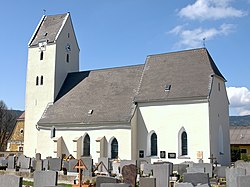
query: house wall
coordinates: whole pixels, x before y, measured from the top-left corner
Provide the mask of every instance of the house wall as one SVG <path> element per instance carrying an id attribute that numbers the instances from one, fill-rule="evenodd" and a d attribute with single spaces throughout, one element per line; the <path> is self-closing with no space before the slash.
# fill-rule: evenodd
<path id="1" fill-rule="evenodd" d="M 62 130 L 56 129 L 56 138 L 62 137 L 65 144 L 65 146 L 62 146 L 62 154 L 70 155 L 70 154 L 77 158 L 77 142 L 72 140 L 76 140 L 82 137 L 82 139 L 88 133 L 90 140 L 90 153 L 94 161 L 94 163 L 98 163 L 98 158 L 100 157 L 100 153 L 97 153 L 98 149 L 100 149 L 101 144 L 95 141 L 105 136 L 107 140 L 108 145 L 108 149 L 107 151 L 110 158 L 110 145 L 112 138 L 116 138 L 118 142 L 118 155 L 120 159 L 131 159 L 131 130 L 129 126 L 126 128 L 115 128 L 109 129 L 105 128 L 99 129 L 90 129 L 86 130 L 82 129 L 76 130 Z M 56 139 L 50 137 L 51 133 L 50 130 L 46 130 L 40 129 L 38 135 L 38 147 L 37 152 L 41 153 L 43 158 L 49 156 L 56 157 L 58 154 L 54 152 L 57 150 L 56 143 L 52 140 Z"/>
<path id="2" fill-rule="evenodd" d="M 68 72 L 75 72 L 79 71 L 79 49 L 76 40 L 71 22 L 68 16 L 67 20 L 62 28 L 58 37 L 54 44 L 47 44 L 44 51 L 43 60 L 40 60 L 40 54 L 41 52 L 38 46 L 33 46 L 28 48 L 28 63 L 27 67 L 26 88 L 26 104 L 25 108 L 26 114 L 25 130 L 24 143 L 25 143 L 24 152 L 25 156 L 34 157 L 37 150 L 37 131 L 36 127 L 37 123 L 46 109 L 49 103 L 53 103 L 55 98 L 57 95 L 62 84 L 66 77 Z M 67 63 L 65 60 L 66 51 L 65 46 L 69 43 L 72 49 L 70 53 L 71 59 L 70 63 Z M 36 85 L 36 79 L 37 75 L 39 78 L 39 85 Z M 40 85 L 41 76 L 43 76 L 43 85 Z M 68 33 L 70 33 L 70 37 L 68 39 Z"/>
<path id="3" fill-rule="evenodd" d="M 11 135 L 11 136 L 8 141 L 7 151 L 18 151 L 22 150 L 22 149 L 24 142 L 24 120 L 17 120 L 15 127 Z"/>
<path id="4" fill-rule="evenodd" d="M 146 157 L 150 157 L 150 149 L 148 138 L 148 134 L 152 133 L 154 131 L 157 135 L 158 152 L 157 156 L 151 158 L 154 160 L 160 160 L 169 161 L 174 163 L 178 163 L 186 161 L 191 161 L 198 162 L 197 153 L 199 151 L 203 152 L 203 158 L 204 162 L 209 162 L 210 150 L 209 129 L 208 101 L 191 101 L 187 102 L 176 102 L 144 104 L 139 104 L 138 117 L 138 128 L 137 134 L 138 150 L 144 150 Z M 188 155 L 184 157 L 180 155 L 180 151 L 179 132 L 183 127 L 187 133 L 188 151 Z M 160 159 L 160 151 L 166 151 L 166 159 Z M 168 159 L 168 153 L 176 153 L 176 159 Z"/>
<path id="5" fill-rule="evenodd" d="M 209 112 L 210 124 L 210 136 L 211 148 L 211 152 L 218 162 L 223 165 L 230 165 L 230 145 L 229 124 L 229 104 L 226 91 L 224 80 L 216 76 L 214 76 L 211 84 L 212 88 L 211 88 Z"/>

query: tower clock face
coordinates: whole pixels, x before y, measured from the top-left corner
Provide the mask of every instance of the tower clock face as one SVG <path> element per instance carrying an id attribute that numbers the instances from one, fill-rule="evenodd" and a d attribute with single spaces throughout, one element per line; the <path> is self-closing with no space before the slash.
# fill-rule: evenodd
<path id="1" fill-rule="evenodd" d="M 65 47 L 65 48 L 67 52 L 71 51 L 71 47 L 70 44 L 67 44 Z"/>

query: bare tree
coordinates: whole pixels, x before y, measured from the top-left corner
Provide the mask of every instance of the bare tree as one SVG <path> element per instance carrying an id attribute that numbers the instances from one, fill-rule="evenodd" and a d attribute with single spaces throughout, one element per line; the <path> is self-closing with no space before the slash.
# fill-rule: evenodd
<path id="1" fill-rule="evenodd" d="M 0 101 L 0 151 L 5 151 L 7 143 L 7 141 L 16 119 L 15 115 L 9 110 L 8 109 L 5 103 L 1 100 Z"/>

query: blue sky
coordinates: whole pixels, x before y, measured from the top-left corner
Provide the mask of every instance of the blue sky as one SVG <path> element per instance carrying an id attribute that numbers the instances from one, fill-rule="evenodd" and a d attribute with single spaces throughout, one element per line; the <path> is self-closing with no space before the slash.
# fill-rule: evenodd
<path id="1" fill-rule="evenodd" d="M 188 0 L 178 1 L 156 0 L 80 0 L 76 1 L 64 0 L 45 0 L 41 1 L 27 0 L 24 1 L 16 0 L 1 1 L 0 24 L 1 22 L 0 37 L 1 70 L 0 77 L 0 100 L 3 100 L 9 108 L 25 110 L 25 86 L 27 59 L 27 44 L 43 14 L 45 9 L 47 15 L 59 14 L 61 13 L 70 12 L 80 48 L 80 70 L 100 69 L 104 68 L 140 64 L 144 63 L 147 55 L 203 47 L 203 40 L 205 37 L 205 45 L 220 70 L 227 80 L 226 84 L 230 103 L 230 115 L 243 115 L 250 114 L 250 83 L 249 79 L 250 63 L 249 57 L 250 49 L 250 39 L 249 35 L 250 31 L 250 0 Z"/>

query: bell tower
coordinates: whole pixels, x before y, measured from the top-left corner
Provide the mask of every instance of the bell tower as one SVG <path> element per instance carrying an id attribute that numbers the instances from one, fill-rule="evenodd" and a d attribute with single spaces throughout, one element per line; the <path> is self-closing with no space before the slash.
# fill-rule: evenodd
<path id="1" fill-rule="evenodd" d="M 37 151 L 37 136 L 38 130 L 36 127 L 37 123 L 48 106 L 53 104 L 68 73 L 73 72 L 79 72 L 79 49 L 69 12 L 64 14 L 47 16 L 43 16 L 28 44 L 28 58 L 26 82 L 25 126 L 24 137 L 24 154 L 27 156 L 33 157 Z"/>

